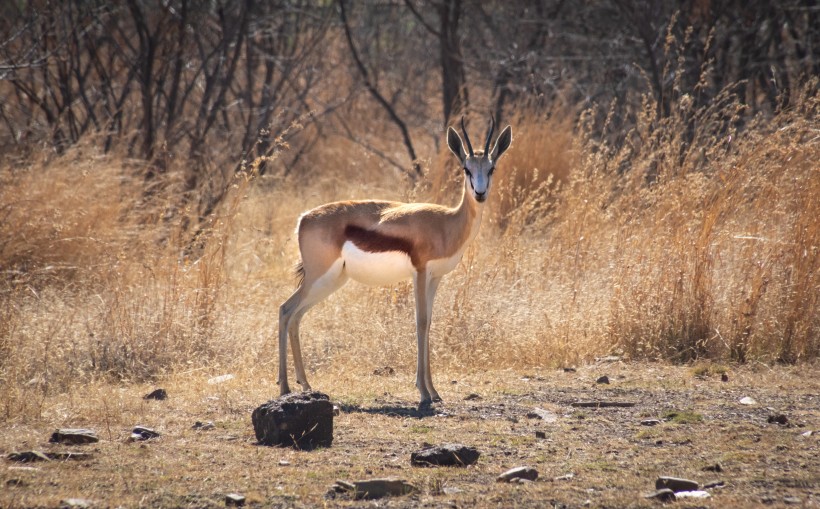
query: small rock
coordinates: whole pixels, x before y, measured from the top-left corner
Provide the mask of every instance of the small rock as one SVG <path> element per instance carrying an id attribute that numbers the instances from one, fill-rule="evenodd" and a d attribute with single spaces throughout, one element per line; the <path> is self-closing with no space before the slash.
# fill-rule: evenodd
<path id="1" fill-rule="evenodd" d="M 160 437 L 160 433 L 150 428 L 142 426 L 135 426 L 132 431 L 130 438 L 131 441 L 142 441 Z"/>
<path id="2" fill-rule="evenodd" d="M 12 487 L 23 487 L 28 485 L 28 484 L 24 479 L 16 478 L 10 478 L 6 481 L 6 485 Z"/>
<path id="3" fill-rule="evenodd" d="M 574 473 L 568 473 L 561 476 L 556 477 L 552 480 L 557 481 L 569 481 L 573 479 L 574 477 Z"/>
<path id="4" fill-rule="evenodd" d="M 167 394 L 166 389 L 158 388 L 143 397 L 144 399 L 149 400 L 163 400 L 167 399 Z"/>
<path id="5" fill-rule="evenodd" d="M 97 443 L 99 439 L 94 431 L 89 429 L 56 429 L 50 437 L 49 442 L 54 443 L 77 444 Z"/>
<path id="6" fill-rule="evenodd" d="M 546 439 L 546 433 L 543 431 L 535 431 L 535 437 L 541 439 Z"/>
<path id="7" fill-rule="evenodd" d="M 718 481 L 711 481 L 703 485 L 703 489 L 708 489 L 721 488 L 725 486 L 725 482 L 720 480 L 716 480 Z"/>
<path id="8" fill-rule="evenodd" d="M 676 497 L 675 492 L 667 488 L 659 489 L 651 493 L 644 496 L 644 498 L 651 499 L 656 499 L 660 501 L 665 502 L 675 501 Z"/>
<path id="9" fill-rule="evenodd" d="M 536 407 L 531 411 L 526 414 L 526 418 L 539 418 L 543 420 L 548 423 L 553 423 L 558 420 L 558 416 L 554 413 L 550 411 Z"/>
<path id="10" fill-rule="evenodd" d="M 577 369 L 573 367 L 565 367 L 564 366 L 563 371 L 569 373 L 573 373 L 577 372 Z"/>
<path id="11" fill-rule="evenodd" d="M 699 484 L 695 481 L 680 478 L 661 476 L 656 481 L 655 486 L 656 490 L 660 490 L 666 488 L 670 489 L 676 493 L 683 491 L 694 491 L 699 489 Z"/>
<path id="12" fill-rule="evenodd" d="M 378 368 L 373 371 L 373 374 L 379 376 L 391 376 L 395 374 L 395 369 L 389 366 L 383 366 L 385 367 Z"/>
<path id="13" fill-rule="evenodd" d="M 806 437 L 810 437 L 812 436 L 814 432 L 811 430 L 801 433 L 801 436 Z"/>
<path id="14" fill-rule="evenodd" d="M 774 414 L 768 416 L 768 423 L 772 424 L 787 425 L 789 421 L 786 415 L 782 414 Z"/>
<path id="15" fill-rule="evenodd" d="M 498 482 L 510 482 L 515 479 L 525 479 L 531 481 L 535 481 L 539 475 L 536 469 L 528 466 L 519 466 L 511 469 L 499 475 L 496 480 Z"/>
<path id="16" fill-rule="evenodd" d="M 729 377 L 727 373 L 722 373 L 721 376 L 721 381 L 723 382 L 727 382 L 729 381 Z"/>
<path id="17" fill-rule="evenodd" d="M 677 498 L 687 498 L 702 499 L 709 498 L 712 496 L 708 492 L 700 490 L 694 490 L 692 491 L 686 491 L 676 492 L 675 494 Z"/>
<path id="18" fill-rule="evenodd" d="M 783 498 L 783 502 L 787 504 L 793 505 L 796 504 L 801 504 L 802 502 L 803 501 L 799 498 L 794 496 L 787 496 Z"/>
<path id="19" fill-rule="evenodd" d="M 86 509 L 91 507 L 91 501 L 85 499 L 77 498 L 69 498 L 60 501 L 60 509 Z"/>
<path id="20" fill-rule="evenodd" d="M 357 499 L 376 499 L 388 496 L 399 496 L 411 493 L 417 490 L 415 487 L 404 480 L 392 478 L 384 478 L 380 479 L 375 479 L 356 481 L 352 483 L 339 480 L 331 489 L 341 493 L 346 492 L 350 493 Z"/>
<path id="21" fill-rule="evenodd" d="M 289 461 L 282 459 L 283 460 L 279 460 L 278 465 L 281 466 L 289 466 L 291 463 Z"/>
<path id="22" fill-rule="evenodd" d="M 596 380 L 596 383 L 601 384 L 610 384 L 610 379 L 608 378 L 609 377 L 605 375 L 600 377 Z"/>
<path id="23" fill-rule="evenodd" d="M 748 397 L 744 397 L 739 400 L 739 403 L 745 405 L 755 405 L 758 403 L 753 398 L 746 396 Z"/>
<path id="24" fill-rule="evenodd" d="M 480 453 L 476 448 L 465 446 L 461 444 L 447 444 L 442 446 L 429 446 L 422 449 L 411 454 L 411 464 L 415 466 L 465 466 L 473 464 L 478 460 Z"/>
<path id="25" fill-rule="evenodd" d="M 230 380 L 234 378 L 234 374 L 224 374 L 226 375 L 222 375 L 211 378 L 207 380 L 207 383 L 211 385 L 219 384 Z"/>
<path id="26" fill-rule="evenodd" d="M 718 463 L 717 463 L 713 465 L 708 465 L 702 468 L 702 471 L 718 472 L 722 472 L 723 470 L 722 466 Z"/>
<path id="27" fill-rule="evenodd" d="M 646 426 L 655 426 L 659 424 L 661 424 L 661 420 L 657 419 L 645 419 L 640 422 L 641 425 Z"/>
<path id="28" fill-rule="evenodd" d="M 341 410 L 339 406 L 337 405 L 333 405 L 332 411 L 334 416 L 339 416 L 341 412 Z"/>
<path id="29" fill-rule="evenodd" d="M 11 453 L 7 455 L 7 459 L 11 461 L 21 462 L 26 463 L 26 462 L 47 461 L 52 461 L 47 455 L 40 451 L 33 451 L 15 452 Z"/>
<path id="30" fill-rule="evenodd" d="M 211 421 L 204 422 L 204 423 L 200 421 L 196 421 L 192 428 L 197 430 L 204 431 L 215 429 L 215 424 Z"/>
<path id="31" fill-rule="evenodd" d="M 238 507 L 244 506 L 246 498 L 242 495 L 234 493 L 230 493 L 225 496 L 225 502 L 226 506 L 231 507 L 231 506 Z"/>
<path id="32" fill-rule="evenodd" d="M 471 393 L 464 398 L 465 401 L 477 400 L 481 400 L 482 398 L 479 394 L 475 393 Z"/>
<path id="33" fill-rule="evenodd" d="M 611 356 L 599 357 L 601 358 L 596 358 L 596 361 L 600 363 L 608 363 L 617 362 L 621 360 L 621 356 L 609 355 Z"/>

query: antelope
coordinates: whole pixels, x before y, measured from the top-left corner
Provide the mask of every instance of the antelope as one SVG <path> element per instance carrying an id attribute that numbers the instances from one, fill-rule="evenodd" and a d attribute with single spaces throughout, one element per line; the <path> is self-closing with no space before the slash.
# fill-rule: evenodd
<path id="1" fill-rule="evenodd" d="M 453 208 L 427 203 L 405 203 L 375 200 L 341 201 L 326 204 L 303 213 L 299 219 L 296 231 L 301 259 L 296 269 L 297 289 L 279 308 L 279 368 L 278 381 L 281 396 L 290 393 L 287 374 L 287 341 L 289 335 L 297 381 L 304 390 L 310 390 L 302 360 L 299 333 L 300 321 L 309 309 L 341 287 L 350 279 L 372 286 L 385 286 L 412 278 L 414 288 L 416 327 L 418 348 L 417 357 L 416 386 L 420 394 L 420 407 L 442 400 L 433 385 L 430 369 L 429 335 L 434 297 L 442 277 L 455 269 L 468 246 L 478 233 L 484 207 L 497 161 L 510 146 L 512 138 L 510 125 L 505 127 L 490 150 L 495 121 L 491 119 L 483 151 L 474 151 L 466 131 L 463 116 L 460 123 L 467 151 L 454 127 L 448 127 L 447 140 L 449 149 L 458 159 L 464 171 L 464 187 L 459 205 Z"/>

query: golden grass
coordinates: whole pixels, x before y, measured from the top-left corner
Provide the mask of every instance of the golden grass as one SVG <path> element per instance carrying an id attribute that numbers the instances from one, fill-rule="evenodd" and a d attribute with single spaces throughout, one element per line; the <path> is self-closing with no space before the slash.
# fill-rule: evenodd
<path id="1" fill-rule="evenodd" d="M 514 143 L 497 170 L 500 176 L 483 229 L 457 269 L 446 278 L 438 294 L 432 328 L 433 370 L 473 372 L 494 369 L 575 365 L 614 351 L 630 357 L 679 361 L 702 357 L 740 361 L 803 361 L 815 359 L 820 349 L 820 307 L 818 285 L 820 235 L 819 98 L 810 83 L 796 107 L 750 123 L 743 131 L 717 129 L 733 122 L 740 107 L 728 96 L 698 111 L 683 96 L 674 116 L 659 122 L 648 105 L 622 146 L 611 146 L 591 136 L 583 120 L 575 130 L 561 116 L 522 111 L 513 117 Z M 185 210 L 178 210 L 174 168 L 158 190 L 147 194 L 130 161 L 81 146 L 58 158 L 33 162 L 25 168 L 2 168 L 0 249 L 3 278 L 0 299 L 0 420 L 37 419 L 44 399 L 93 380 L 145 381 L 171 373 L 255 365 L 264 384 L 275 378 L 277 310 L 293 288 L 292 267 L 298 258 L 292 232 L 300 212 L 330 200 L 371 197 L 456 203 L 462 174 L 444 149 L 436 158 L 430 176 L 415 188 L 343 139 L 330 137 L 306 161 L 333 161 L 332 166 L 284 176 L 275 168 L 260 179 L 238 178 L 229 198 L 205 229 L 203 249 L 192 256 L 186 251 Z M 412 292 L 408 284 L 369 289 L 352 282 L 305 317 L 303 347 L 309 374 L 334 368 L 361 377 L 386 364 L 410 372 L 415 358 Z"/>

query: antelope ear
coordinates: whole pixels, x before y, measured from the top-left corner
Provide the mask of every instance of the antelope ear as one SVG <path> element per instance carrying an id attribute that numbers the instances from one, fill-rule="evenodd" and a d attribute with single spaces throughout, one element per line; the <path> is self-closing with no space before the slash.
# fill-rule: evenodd
<path id="1" fill-rule="evenodd" d="M 511 126 L 507 125 L 498 137 L 494 146 L 491 152 L 490 159 L 494 162 L 498 160 L 501 156 L 510 146 L 512 137 L 511 132 Z"/>
<path id="2" fill-rule="evenodd" d="M 453 127 L 448 127 L 447 140 L 448 146 L 450 150 L 459 160 L 463 167 L 466 157 L 466 153 L 463 147 L 462 141 L 460 137 Z"/>

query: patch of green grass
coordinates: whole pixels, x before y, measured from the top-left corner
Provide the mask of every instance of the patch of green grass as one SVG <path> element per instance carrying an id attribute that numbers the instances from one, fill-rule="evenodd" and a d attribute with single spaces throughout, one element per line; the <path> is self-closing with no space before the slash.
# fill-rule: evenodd
<path id="1" fill-rule="evenodd" d="M 672 410 L 665 412 L 662 416 L 664 420 L 677 424 L 693 424 L 703 422 L 703 416 L 695 412 L 687 410 Z"/>
<path id="2" fill-rule="evenodd" d="M 694 377 L 705 378 L 714 375 L 720 375 L 724 374 L 728 372 L 728 368 L 725 366 L 720 364 L 706 363 L 700 363 L 692 367 L 691 372 Z"/>
<path id="3" fill-rule="evenodd" d="M 420 424 L 415 424 L 410 427 L 409 431 L 412 433 L 422 434 L 426 434 L 431 432 L 435 429 L 431 426 Z"/>

